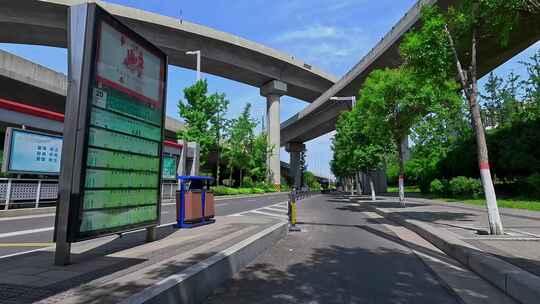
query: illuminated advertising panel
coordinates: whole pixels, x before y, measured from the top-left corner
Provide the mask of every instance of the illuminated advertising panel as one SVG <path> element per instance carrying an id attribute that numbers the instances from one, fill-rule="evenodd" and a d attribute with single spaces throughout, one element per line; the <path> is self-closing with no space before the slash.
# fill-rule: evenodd
<path id="1" fill-rule="evenodd" d="M 162 164 L 163 162 L 162 171 L 162 178 L 165 179 L 172 179 L 176 180 L 177 167 L 176 162 L 176 158 L 173 156 L 164 155 L 163 157 Z"/>
<path id="2" fill-rule="evenodd" d="M 95 13 L 82 14 L 87 18 L 86 38 L 92 47 L 83 51 L 91 53 L 81 55 L 81 83 L 88 84 L 80 88 L 82 97 L 78 100 L 76 95 L 68 96 L 68 102 L 75 99 L 79 108 L 73 107 L 73 112 L 66 111 L 66 142 L 81 143 L 84 147 L 81 152 L 66 147 L 65 151 L 71 155 L 72 161 L 66 160 L 66 168 L 73 166 L 72 172 L 65 172 L 64 180 L 74 180 L 69 203 L 60 206 L 69 210 L 67 241 L 72 242 L 120 232 L 154 226 L 159 223 L 160 205 L 160 184 L 162 173 L 162 151 L 164 116 L 164 103 L 167 59 L 164 53 L 93 3 L 87 6 L 95 9 Z M 72 132 L 69 124 L 85 125 L 84 134 Z M 78 58 L 70 54 L 70 60 L 77 62 Z M 73 34 L 70 39 L 81 39 Z M 64 169 L 61 178 L 61 187 L 64 173 Z"/>
<path id="3" fill-rule="evenodd" d="M 7 128 L 4 149 L 4 161 L 2 171 L 12 173 L 41 174 L 48 174 L 55 175 L 60 173 L 60 166 L 62 146 L 62 137 L 39 132 L 12 128 Z"/>

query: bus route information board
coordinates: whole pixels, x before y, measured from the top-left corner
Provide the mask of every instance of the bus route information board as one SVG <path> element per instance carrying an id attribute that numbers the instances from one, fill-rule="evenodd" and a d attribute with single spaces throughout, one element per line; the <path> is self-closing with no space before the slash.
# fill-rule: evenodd
<path id="1" fill-rule="evenodd" d="M 160 183 L 162 176 L 162 153 L 166 58 L 165 54 L 98 7 L 94 23 L 92 58 L 89 70 L 88 98 L 84 109 L 86 116 L 85 144 L 82 154 L 82 167 L 80 171 L 80 194 L 77 207 L 70 210 L 70 231 L 68 235 L 68 242 L 74 242 L 110 234 L 157 225 L 159 221 Z"/>
<path id="2" fill-rule="evenodd" d="M 102 20 L 97 24 L 96 72 L 92 87 L 90 122 L 88 129 L 87 153 L 83 197 L 82 213 L 78 236 L 83 237 L 125 228 L 156 222 L 158 218 L 158 213 L 163 110 L 163 77 L 164 63 L 161 58 L 123 32 L 113 23 Z"/>

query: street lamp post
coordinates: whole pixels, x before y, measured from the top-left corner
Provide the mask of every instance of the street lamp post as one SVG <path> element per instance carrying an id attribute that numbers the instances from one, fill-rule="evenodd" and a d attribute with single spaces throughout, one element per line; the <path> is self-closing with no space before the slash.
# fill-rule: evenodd
<path id="1" fill-rule="evenodd" d="M 198 82 L 201 78 L 201 69 L 200 71 L 201 63 L 201 51 L 199 50 L 195 50 L 197 51 L 188 51 L 187 50 L 186 55 L 195 55 L 197 56 L 196 61 L 197 59 L 197 80 Z"/>

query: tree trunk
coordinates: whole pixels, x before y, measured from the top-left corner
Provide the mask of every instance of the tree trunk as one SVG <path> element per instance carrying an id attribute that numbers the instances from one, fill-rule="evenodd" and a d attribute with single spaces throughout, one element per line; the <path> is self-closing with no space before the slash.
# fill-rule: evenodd
<path id="1" fill-rule="evenodd" d="M 465 95 L 469 103 L 471 114 L 472 123 L 476 137 L 478 160 L 483 189 L 485 194 L 489 225 L 491 234 L 498 235 L 505 234 L 498 209 L 495 192 L 490 172 L 488 152 L 484 129 L 481 118 L 480 108 L 477 102 L 478 91 L 477 82 L 477 33 L 474 29 L 472 35 L 470 78 L 463 69 L 451 34 L 445 25 L 445 30 L 451 49 L 453 53 L 460 81 Z"/>
<path id="2" fill-rule="evenodd" d="M 376 194 L 375 192 L 373 178 L 371 173 L 370 172 L 368 179 L 369 177 L 369 181 L 371 193 L 371 197 L 372 201 L 376 201 Z"/>
<path id="3" fill-rule="evenodd" d="M 350 192 L 352 196 L 353 194 L 354 196 L 354 179 L 353 177 L 349 177 Z"/>
<path id="4" fill-rule="evenodd" d="M 357 195 L 361 195 L 362 193 L 362 188 L 360 180 L 360 172 L 357 172 L 356 175 L 356 181 Z"/>
<path id="5" fill-rule="evenodd" d="M 399 201 L 401 206 L 405 208 L 404 185 L 404 161 L 403 157 L 402 144 L 403 140 L 399 139 L 396 143 L 398 147 L 399 170 L 398 186 L 399 190 Z"/>
<path id="6" fill-rule="evenodd" d="M 227 186 L 232 187 L 233 185 L 232 181 L 233 171 L 233 167 L 230 163 L 230 167 L 229 165 L 230 169 L 229 178 L 229 185 Z"/>
<path id="7" fill-rule="evenodd" d="M 476 72 L 477 65 L 476 50 L 476 31 L 473 31 L 472 44 L 471 64 L 470 73 L 471 91 L 468 97 L 474 129 L 476 137 L 478 160 L 480 170 L 480 174 L 485 195 L 489 221 L 490 233 L 494 235 L 500 235 L 504 234 L 504 230 L 502 224 L 497 204 L 495 191 L 490 172 L 489 158 L 484 128 L 481 117 L 480 107 L 477 101 L 478 92 Z"/>
<path id="8" fill-rule="evenodd" d="M 240 167 L 240 188 L 242 188 L 243 184 L 242 167 L 241 169 Z"/>
<path id="9" fill-rule="evenodd" d="M 218 142 L 216 154 L 217 156 L 216 175 L 216 186 L 219 186 L 220 172 L 220 161 L 219 144 L 219 139 Z"/>

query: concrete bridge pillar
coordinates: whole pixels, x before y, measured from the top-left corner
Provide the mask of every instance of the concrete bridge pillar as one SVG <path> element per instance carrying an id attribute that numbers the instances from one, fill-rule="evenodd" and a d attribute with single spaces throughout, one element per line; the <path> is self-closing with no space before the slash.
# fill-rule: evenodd
<path id="1" fill-rule="evenodd" d="M 267 98 L 267 117 L 268 141 L 271 148 L 271 153 L 268 154 L 267 161 L 269 172 L 268 181 L 276 186 L 278 189 L 280 185 L 280 160 L 279 156 L 280 146 L 280 97 L 287 93 L 287 84 L 278 80 L 274 80 L 267 83 L 260 88 L 260 94 Z"/>
<path id="2" fill-rule="evenodd" d="M 302 171 L 300 159 L 301 153 L 305 151 L 305 145 L 301 143 L 288 143 L 286 146 L 286 151 L 290 153 L 290 172 L 293 182 L 293 184 L 297 189 L 303 185 L 301 185 L 302 179 Z"/>

